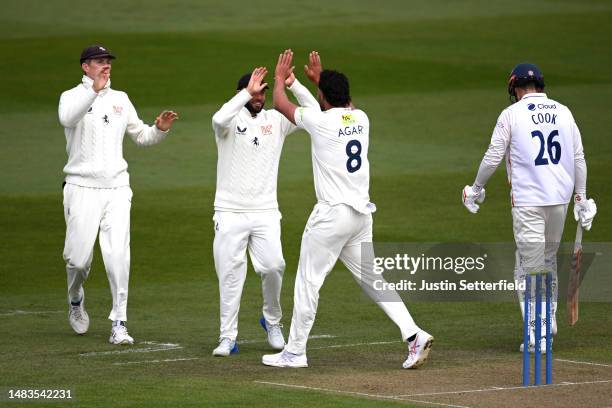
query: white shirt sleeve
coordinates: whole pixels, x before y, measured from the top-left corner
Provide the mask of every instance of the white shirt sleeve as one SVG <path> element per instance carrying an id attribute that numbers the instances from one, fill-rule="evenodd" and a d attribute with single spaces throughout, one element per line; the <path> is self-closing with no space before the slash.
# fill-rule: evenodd
<path id="1" fill-rule="evenodd" d="M 319 104 L 316 99 L 304 85 L 299 82 L 297 78 L 296 78 L 291 86 L 287 88 L 293 93 L 296 98 L 300 106 L 305 107 L 319 108 Z"/>
<path id="2" fill-rule="evenodd" d="M 586 196 L 587 169 L 580 132 L 574 120 L 572 132 L 573 140 L 575 171 L 575 193 L 580 194 Z"/>
<path id="3" fill-rule="evenodd" d="M 298 102 L 299 106 L 304 107 L 320 109 L 319 103 L 305 86 L 299 82 L 297 78 L 296 78 L 291 86 L 288 88 L 296 98 Z M 297 127 L 281 114 L 281 123 L 283 134 L 287 135 L 294 132 L 297 128 Z"/>
<path id="4" fill-rule="evenodd" d="M 91 87 L 77 86 L 76 88 L 62 93 L 59 104 L 58 112 L 60 124 L 66 128 L 71 128 L 76 126 L 78 122 L 82 119 L 95 100 L 98 95 Z"/>
<path id="5" fill-rule="evenodd" d="M 126 129 L 126 133 L 130 136 L 135 143 L 140 146 L 146 146 L 158 143 L 165 138 L 168 132 L 160 130 L 156 125 L 146 125 L 138 116 L 134 106 L 126 95 L 128 111 L 128 121 Z"/>
<path id="6" fill-rule="evenodd" d="M 305 129 L 311 136 L 315 134 L 317 124 L 320 120 L 320 117 L 323 113 L 317 108 L 312 108 L 300 107 L 295 110 L 294 118 L 296 123 L 297 128 Z"/>
<path id="7" fill-rule="evenodd" d="M 231 122 L 238 114 L 245 104 L 249 102 L 252 98 L 250 94 L 246 89 L 243 89 L 239 92 L 220 108 L 212 117 L 212 124 L 216 137 L 225 137 L 230 129 Z"/>
<path id="8" fill-rule="evenodd" d="M 503 159 L 510 143 L 511 135 L 511 123 L 509 111 L 505 110 L 500 115 L 494 129 L 489 146 L 481 162 L 474 184 L 479 187 L 484 186 L 487 182 Z"/>

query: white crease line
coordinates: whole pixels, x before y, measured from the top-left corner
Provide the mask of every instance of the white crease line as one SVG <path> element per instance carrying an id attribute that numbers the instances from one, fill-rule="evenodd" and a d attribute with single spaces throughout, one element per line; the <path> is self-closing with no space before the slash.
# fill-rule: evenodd
<path id="1" fill-rule="evenodd" d="M 181 344 L 169 343 L 161 343 L 154 341 L 144 341 L 140 343 L 142 344 L 155 345 L 165 347 L 179 347 L 180 345 Z"/>
<path id="2" fill-rule="evenodd" d="M 254 381 L 255 383 L 290 388 L 295 388 L 308 390 L 350 395 L 382 399 L 398 400 L 421 403 L 424 404 L 457 408 L 470 408 L 465 406 L 448 404 L 433 402 L 418 400 L 413 400 L 391 395 L 373 394 L 364 393 L 360 392 L 337 390 L 299 385 L 272 382 L 262 381 Z"/>
<path id="3" fill-rule="evenodd" d="M 240 339 L 236 342 L 239 344 L 252 344 L 263 343 L 267 343 L 267 340 L 260 340 L 244 339 Z M 322 334 L 320 335 L 313 335 L 308 337 L 309 340 L 318 339 L 328 339 L 335 338 L 338 336 L 327 334 Z"/>
<path id="4" fill-rule="evenodd" d="M 574 382 L 565 382 L 553 384 L 545 385 L 533 386 L 495 387 L 486 388 L 482 389 L 477 389 L 454 391 L 442 392 L 426 393 L 410 394 L 398 395 L 397 398 L 408 397 L 433 396 L 443 395 L 462 394 L 486 392 L 496 391 L 517 390 L 524 390 L 536 388 L 547 387 L 572 386 L 577 385 L 597 384 L 604 383 L 612 383 L 612 380 L 595 380 L 597 381 Z"/>
<path id="5" fill-rule="evenodd" d="M 358 343 L 344 344 L 332 345 L 313 347 L 309 347 L 308 350 L 319 349 L 340 348 L 367 345 L 376 345 L 391 344 L 400 343 L 397 341 L 384 341 L 379 342 L 370 342 Z"/>
<path id="6" fill-rule="evenodd" d="M 152 360 L 135 361 L 121 362 L 116 362 L 112 364 L 114 365 L 127 365 L 138 364 L 155 363 L 176 362 L 183 361 L 187 361 L 201 359 L 196 357 L 195 357 L 193 358 L 180 358 L 174 359 Z"/>
<path id="7" fill-rule="evenodd" d="M 131 353 L 145 353 L 162 351 L 166 351 L 183 349 L 183 347 L 170 347 L 154 348 L 148 347 L 150 348 L 140 348 L 120 350 L 109 351 L 99 352 L 94 352 L 82 353 L 78 356 L 86 357 L 107 355 L 111 355 Z"/>
<path id="8" fill-rule="evenodd" d="M 144 341 L 139 344 L 144 344 L 156 346 L 157 347 L 135 348 L 130 348 L 119 350 L 92 352 L 82 353 L 78 355 L 85 357 L 120 354 L 131 353 L 143 353 L 174 350 L 183 349 L 183 347 L 178 344 L 170 343 L 161 343 L 154 341 Z"/>
<path id="9" fill-rule="evenodd" d="M 28 315 L 49 314 L 57 314 L 66 312 L 64 311 L 30 311 L 16 310 L 9 312 L 5 313 L 1 313 L 0 316 L 4 317 L 5 316 L 13 316 Z"/>
<path id="10" fill-rule="evenodd" d="M 612 364 L 606 364 L 589 362 L 577 361 L 572 360 L 560 359 L 559 360 L 558 358 L 553 360 L 557 361 L 571 363 L 576 364 L 591 365 L 595 366 L 608 367 L 612 367 Z"/>

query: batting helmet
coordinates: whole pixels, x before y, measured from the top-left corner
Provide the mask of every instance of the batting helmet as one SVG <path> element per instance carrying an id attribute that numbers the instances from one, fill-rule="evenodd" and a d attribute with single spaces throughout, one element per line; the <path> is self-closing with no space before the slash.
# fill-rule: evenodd
<path id="1" fill-rule="evenodd" d="M 523 86 L 529 83 L 533 83 L 538 90 L 543 90 L 545 86 L 543 75 L 536 65 L 528 63 L 521 63 L 514 68 L 510 74 L 508 81 L 508 93 L 516 102 L 516 97 L 515 88 L 518 87 Z"/>

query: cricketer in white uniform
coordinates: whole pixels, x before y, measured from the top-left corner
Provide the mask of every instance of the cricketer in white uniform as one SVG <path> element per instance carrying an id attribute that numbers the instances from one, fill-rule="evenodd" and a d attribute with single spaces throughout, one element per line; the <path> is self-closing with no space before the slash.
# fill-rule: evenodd
<path id="1" fill-rule="evenodd" d="M 509 80 L 509 93 L 514 103 L 502 111 L 493 132 L 489 148 L 485 154 L 473 185 L 465 187 L 462 193 L 463 202 L 470 212 L 476 213 L 485 196 L 484 186 L 505 156 L 508 177 L 511 187 L 511 200 L 514 236 L 517 247 L 517 260 L 515 268 L 515 281 L 524 281 L 525 274 L 552 272 L 553 312 L 553 336 L 556 332 L 557 286 L 557 252 L 562 235 L 568 204 L 574 191 L 574 216 L 589 231 L 596 212 L 594 200 L 586 198 L 586 185 L 587 171 L 580 132 L 569 109 L 557 101 L 550 99 L 543 93 L 544 85 L 543 75 L 534 64 L 519 64 L 512 71 Z M 535 304 L 532 297 L 530 308 L 531 324 L 530 349 L 535 347 Z M 524 291 L 518 290 L 519 302 L 524 317 Z M 543 336 L 541 343 L 542 354 L 546 351 L 546 340 Z M 542 333 L 545 333 L 546 321 L 542 318 Z M 546 307 L 543 301 L 542 310 Z"/>
<path id="2" fill-rule="evenodd" d="M 275 74 L 274 106 L 299 127 L 310 133 L 314 180 L 317 202 L 306 225 L 302 238 L 299 263 L 294 290 L 294 308 L 288 343 L 281 353 L 263 356 L 262 364 L 279 367 L 307 367 L 306 346 L 309 334 L 314 323 L 319 297 L 319 292 L 327 275 L 339 258 L 363 289 L 383 310 L 400 329 L 403 341 L 409 341 L 409 352 L 403 368 L 415 368 L 425 362 L 434 338 L 418 327 L 396 292 L 394 298 L 381 300 L 373 288 L 373 281 L 381 278 L 373 272 L 373 251 L 362 249 L 372 246 L 372 213 L 376 210 L 369 198 L 369 119 L 363 111 L 352 107 L 347 77 L 336 71 L 322 70 L 318 53 L 312 51 L 307 74 L 318 86 L 318 95 L 322 109 L 294 106 L 286 97 L 281 81 L 291 72 L 292 52 L 288 50 L 280 55 Z"/>
<path id="3" fill-rule="evenodd" d="M 238 316 L 242 291 L 246 277 L 247 263 L 246 253 L 248 249 L 255 272 L 261 277 L 263 297 L 262 317 L 260 323 L 266 332 L 269 345 L 275 349 L 282 349 L 285 343 L 280 324 L 282 313 L 280 302 L 282 279 L 285 266 L 281 243 L 281 216 L 277 200 L 277 176 L 280 157 L 285 137 L 296 130 L 295 126 L 277 111 L 264 109 L 266 84 L 262 82 L 267 72 L 265 68 L 261 67 L 240 78 L 236 94 L 215 113 L 212 120 L 218 150 L 217 183 L 214 220 L 215 236 L 213 246 L 215 266 L 219 281 L 220 303 L 220 328 L 219 345 L 212 353 L 216 356 L 227 356 L 237 351 Z M 318 106 L 317 102 L 303 85 L 293 76 L 285 82 L 301 104 Z"/>
<path id="4" fill-rule="evenodd" d="M 163 111 L 152 126 L 143 125 L 126 93 L 110 89 L 111 60 L 116 58 L 102 45 L 95 45 L 83 49 L 80 60 L 84 74 L 81 84 L 62 93 L 58 108 L 59 120 L 65 131 L 68 161 L 64 169 L 63 203 L 66 226 L 66 235 L 63 256 L 66 263 L 69 307 L 69 322 L 76 333 L 85 334 L 89 326 L 89 317 L 86 311 L 83 285 L 89 274 L 93 255 L 93 249 L 98 233 L 101 250 L 112 294 L 112 309 L 108 318 L 113 322 L 109 342 L 113 344 L 133 344 L 133 338 L 128 334 L 126 326 L 129 272 L 130 264 L 130 213 L 132 194 L 129 183 L 128 167 L 122 153 L 123 138 L 126 133 L 139 145 L 144 146 L 160 142 L 166 135 L 177 115 L 170 111 Z"/>

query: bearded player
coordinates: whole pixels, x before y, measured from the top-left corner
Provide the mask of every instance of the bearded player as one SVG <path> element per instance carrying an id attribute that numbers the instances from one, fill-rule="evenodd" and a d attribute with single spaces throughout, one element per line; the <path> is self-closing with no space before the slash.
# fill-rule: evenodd
<path id="1" fill-rule="evenodd" d="M 214 356 L 227 356 L 238 351 L 236 341 L 238 330 L 238 314 L 243 286 L 246 278 L 247 264 L 246 253 L 248 249 L 255 272 L 261 277 L 263 297 L 262 317 L 260 323 L 266 332 L 269 345 L 275 349 L 282 349 L 285 343 L 281 328 L 282 312 L 280 302 L 282 278 L 285 266 L 281 243 L 281 216 L 277 200 L 277 176 L 280 157 L 285 137 L 296 130 L 295 126 L 277 111 L 264 109 L 267 85 L 264 81 L 267 71 L 263 66 L 239 78 L 236 94 L 213 115 L 212 122 L 218 151 L 217 180 L 214 221 L 215 235 L 213 246 L 215 266 L 219 281 L 220 303 L 220 328 L 219 345 L 213 351 Z M 303 85 L 292 75 L 282 84 L 288 86 L 300 103 L 317 107 L 317 102 Z"/>

